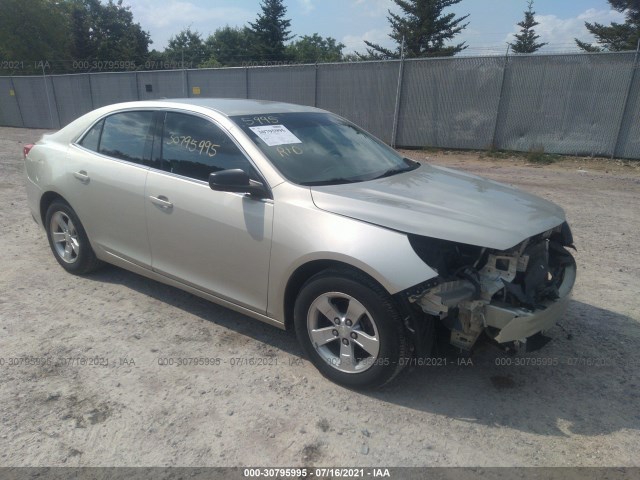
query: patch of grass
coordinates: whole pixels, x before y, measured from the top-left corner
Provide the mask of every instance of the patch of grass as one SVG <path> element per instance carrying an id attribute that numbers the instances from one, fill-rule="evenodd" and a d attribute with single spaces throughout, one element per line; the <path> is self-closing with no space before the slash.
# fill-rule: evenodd
<path id="1" fill-rule="evenodd" d="M 442 149 L 437 147 L 423 146 L 424 147 L 420 148 L 421 151 L 427 153 L 438 153 L 442 151 Z"/>
<path id="2" fill-rule="evenodd" d="M 316 425 L 322 432 L 326 432 L 329 430 L 330 426 L 330 425 L 327 419 L 325 418 L 321 418 L 316 424 Z"/>
<path id="3" fill-rule="evenodd" d="M 319 460 L 322 456 L 322 450 L 321 452 L 322 444 L 319 442 L 313 442 L 315 443 L 306 444 L 303 448 L 301 452 L 302 455 L 302 459 L 305 464 L 313 464 Z"/>
<path id="4" fill-rule="evenodd" d="M 526 157 L 525 157 L 528 163 L 536 164 L 541 165 L 549 165 L 558 161 L 561 157 L 555 154 L 545 154 L 543 149 L 532 149 L 527 153 Z"/>
<path id="5" fill-rule="evenodd" d="M 495 144 L 491 144 L 483 151 L 479 155 L 480 158 L 485 158 L 506 159 L 513 157 L 513 152 L 498 149 Z"/>
<path id="6" fill-rule="evenodd" d="M 486 158 L 507 159 L 512 157 L 513 153 L 508 151 L 500 150 L 490 149 L 486 151 L 481 155 L 481 158 Z"/>

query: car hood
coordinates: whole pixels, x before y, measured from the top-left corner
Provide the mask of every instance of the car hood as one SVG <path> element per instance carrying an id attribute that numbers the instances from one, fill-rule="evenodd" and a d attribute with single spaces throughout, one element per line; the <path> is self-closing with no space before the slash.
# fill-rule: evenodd
<path id="1" fill-rule="evenodd" d="M 564 222 L 565 216 L 562 209 L 549 201 L 506 185 L 452 169 L 423 164 L 415 170 L 381 179 L 351 184 L 312 187 L 311 192 L 314 203 L 320 209 L 403 232 L 501 250 L 511 248 L 530 236 L 546 231 Z"/>

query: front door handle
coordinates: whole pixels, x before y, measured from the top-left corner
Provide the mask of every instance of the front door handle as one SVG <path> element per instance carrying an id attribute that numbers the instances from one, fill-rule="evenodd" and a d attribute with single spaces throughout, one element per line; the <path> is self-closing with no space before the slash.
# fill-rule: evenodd
<path id="1" fill-rule="evenodd" d="M 165 209 L 169 209 L 173 208 L 173 203 L 169 202 L 167 197 L 160 195 L 156 197 L 154 196 L 148 196 L 151 201 L 151 202 Z"/>
<path id="2" fill-rule="evenodd" d="M 86 171 L 82 170 L 79 171 L 74 173 L 74 177 L 84 183 L 88 183 L 90 179 Z"/>

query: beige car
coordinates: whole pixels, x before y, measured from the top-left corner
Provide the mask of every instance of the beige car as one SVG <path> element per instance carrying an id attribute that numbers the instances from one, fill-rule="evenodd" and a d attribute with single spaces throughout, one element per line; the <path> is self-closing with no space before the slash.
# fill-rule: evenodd
<path id="1" fill-rule="evenodd" d="M 306 354 L 326 378 L 356 388 L 382 385 L 393 379 L 412 358 L 431 354 L 436 329 L 446 329 L 449 341 L 458 349 L 470 351 L 481 335 L 503 346 L 538 346 L 566 309 L 576 274 L 575 262 L 567 249 L 574 243 L 562 209 L 547 201 L 507 186 L 457 171 L 411 161 L 345 119 L 319 109 L 275 102 L 228 99 L 188 99 L 123 103 L 94 110 L 24 150 L 28 198 L 33 219 L 45 228 L 54 257 L 67 272 L 84 275 L 106 262 L 177 287 L 283 329 L 293 327 Z"/>

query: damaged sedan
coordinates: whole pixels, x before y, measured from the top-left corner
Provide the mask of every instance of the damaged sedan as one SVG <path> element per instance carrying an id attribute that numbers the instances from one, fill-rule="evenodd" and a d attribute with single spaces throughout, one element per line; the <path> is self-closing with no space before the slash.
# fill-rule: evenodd
<path id="1" fill-rule="evenodd" d="M 508 186 L 459 171 L 411 161 L 344 118 L 319 109 L 277 102 L 230 99 L 180 99 L 123 103 L 104 107 L 89 113 L 24 150 L 27 191 L 32 218 L 45 230 L 54 257 L 69 274 L 88 274 L 107 262 L 184 290 L 280 328 L 294 330 L 306 355 L 325 377 L 351 388 L 376 387 L 390 382 L 413 358 L 431 356 L 438 332 L 446 332 L 447 341 L 462 352 L 470 352 L 481 339 L 509 349 L 537 349 L 549 340 L 546 334 L 566 311 L 576 276 L 572 235 L 562 209 L 550 202 Z"/>

